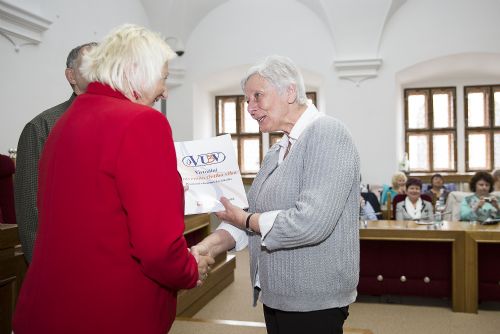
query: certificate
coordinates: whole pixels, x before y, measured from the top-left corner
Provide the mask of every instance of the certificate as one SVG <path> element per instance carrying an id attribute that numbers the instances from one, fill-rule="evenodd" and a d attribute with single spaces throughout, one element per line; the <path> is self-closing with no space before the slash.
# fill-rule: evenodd
<path id="1" fill-rule="evenodd" d="M 195 214 L 221 211 L 225 210 L 219 199 L 223 196 L 230 200 L 232 204 L 242 208 L 248 208 L 248 203 L 230 134 L 225 135 L 199 140 L 180 142 L 175 142 L 175 146 L 177 159 L 177 167 L 182 179 L 183 183 L 188 185 L 189 189 L 185 193 L 185 214 Z"/>

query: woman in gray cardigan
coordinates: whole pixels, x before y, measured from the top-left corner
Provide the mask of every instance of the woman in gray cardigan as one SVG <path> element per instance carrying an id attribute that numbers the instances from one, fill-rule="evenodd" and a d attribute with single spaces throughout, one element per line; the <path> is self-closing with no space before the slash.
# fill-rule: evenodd
<path id="1" fill-rule="evenodd" d="M 251 282 L 254 293 L 254 306 L 258 298 L 264 305 L 264 313 L 268 333 L 342 333 L 342 326 L 348 314 L 348 305 L 355 301 L 359 272 L 359 236 L 358 231 L 360 167 L 358 153 L 349 132 L 341 122 L 318 111 L 314 105 L 308 104 L 302 77 L 296 65 L 287 57 L 271 56 L 250 69 L 241 84 L 248 103 L 248 112 L 257 121 L 262 132 L 284 131 L 284 135 L 281 141 L 270 148 L 248 194 L 249 208 L 247 212 L 233 205 L 225 198 L 220 199 L 226 210 L 216 215 L 224 221 L 216 231 L 192 248 L 192 252 L 213 256 L 230 249 L 240 250 L 249 245 Z"/>

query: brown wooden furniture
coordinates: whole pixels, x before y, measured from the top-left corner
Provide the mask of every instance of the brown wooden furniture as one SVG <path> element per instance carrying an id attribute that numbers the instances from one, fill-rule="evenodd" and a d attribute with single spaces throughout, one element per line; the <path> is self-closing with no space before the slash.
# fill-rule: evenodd
<path id="1" fill-rule="evenodd" d="M 465 242 L 467 251 L 465 255 L 465 279 L 466 283 L 465 298 L 465 312 L 472 313 L 477 313 L 478 307 L 478 300 L 500 300 L 500 225 L 491 225 L 469 224 L 467 226 Z"/>
<path id="2" fill-rule="evenodd" d="M 22 252 L 20 252 L 17 225 L 13 224 L 0 224 L 0 333 L 11 333 L 11 321 L 13 313 L 15 309 L 15 305 L 23 277 L 26 270 L 26 266 Z"/>
<path id="3" fill-rule="evenodd" d="M 189 290 L 180 291 L 178 295 L 177 316 L 191 317 L 234 280 L 234 271 L 236 264 L 235 256 L 224 253 L 216 258 L 216 263 L 213 265 L 208 277 L 202 286 Z M 186 228 L 184 234 L 189 246 L 196 244 L 211 232 L 210 225 L 210 216 L 206 214 L 204 215 L 196 215 L 186 216 L 185 221 Z"/>
<path id="4" fill-rule="evenodd" d="M 437 229 L 432 225 L 419 225 L 412 221 L 370 221 L 360 227 L 361 251 L 361 264 L 360 283 L 358 290 L 362 293 L 379 295 L 384 294 L 390 294 L 434 296 L 436 290 L 441 288 L 450 290 L 453 311 L 462 312 L 466 309 L 464 291 L 465 286 L 464 267 L 465 248 L 464 235 L 461 223 L 449 223 L 445 222 L 441 228 Z M 438 263 L 440 272 L 436 272 L 427 260 L 435 254 L 440 256 Z M 393 252 L 379 253 L 374 252 L 374 247 L 381 249 L 393 248 Z M 451 269 L 448 277 L 442 277 L 442 265 Z M 378 272 L 369 267 L 371 263 L 376 263 L 382 271 Z M 450 255 L 448 260 L 439 253 L 445 253 L 448 246 Z M 370 244 L 370 241 L 376 241 L 377 245 Z M 406 245 L 396 244 L 404 241 Z M 385 284 L 382 289 L 376 287 Z M 426 254 L 422 255 L 422 248 Z"/>
<path id="5" fill-rule="evenodd" d="M 420 225 L 413 221 L 370 221 L 360 223 L 361 255 L 361 264 L 360 283 L 358 290 L 362 293 L 379 295 L 391 293 L 422 296 L 433 295 L 436 290 L 431 290 L 432 282 L 438 281 L 446 289 L 446 278 L 440 277 L 442 268 L 448 268 L 452 272 L 449 277 L 451 288 L 451 297 L 453 311 L 458 312 L 477 313 L 479 299 L 500 301 L 500 225 L 481 225 L 477 223 L 461 222 L 443 222 L 439 225 Z M 419 270 L 428 271 L 424 277 L 417 277 L 418 283 L 407 272 L 419 272 Z M 382 270 L 390 271 L 388 275 L 383 272 L 378 273 L 367 265 L 373 262 Z M 399 273 L 399 282 L 394 281 L 394 271 Z M 446 257 L 447 247 L 452 255 Z M 384 286 L 383 281 L 389 281 L 392 283 Z M 379 244 L 375 246 L 369 245 L 371 241 Z M 430 257 L 425 259 L 426 251 Z M 405 276 L 404 281 L 400 276 Z M 426 276 L 430 280 L 424 280 Z"/>

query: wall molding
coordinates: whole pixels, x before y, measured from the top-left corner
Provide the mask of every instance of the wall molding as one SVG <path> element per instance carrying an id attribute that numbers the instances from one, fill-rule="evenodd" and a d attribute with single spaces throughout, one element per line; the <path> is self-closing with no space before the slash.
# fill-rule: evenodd
<path id="1" fill-rule="evenodd" d="M 4 37 L 13 44 L 16 52 L 19 52 L 20 48 L 27 45 L 38 45 L 42 40 L 42 33 L 47 30 L 52 23 L 51 21 L 39 15 L 34 13 L 27 9 L 23 8 L 2 0 L 0 0 L 0 35 Z"/>
<path id="2" fill-rule="evenodd" d="M 352 82 L 357 86 L 358 86 L 364 81 L 368 79 L 376 77 L 379 69 L 382 64 L 382 59 L 378 58 L 372 58 L 370 59 L 340 60 L 334 61 L 334 66 L 337 71 L 339 78 L 348 80 Z"/>

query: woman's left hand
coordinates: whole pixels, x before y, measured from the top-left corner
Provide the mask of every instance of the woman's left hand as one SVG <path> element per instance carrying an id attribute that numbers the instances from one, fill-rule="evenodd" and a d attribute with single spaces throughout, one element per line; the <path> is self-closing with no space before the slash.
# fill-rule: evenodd
<path id="1" fill-rule="evenodd" d="M 494 206 L 498 211 L 499 207 L 498 202 L 496 197 L 494 196 L 491 197 L 491 202 L 492 206 Z"/>
<path id="2" fill-rule="evenodd" d="M 221 197 L 220 200 L 224 207 L 226 211 L 217 212 L 215 213 L 218 218 L 223 220 L 237 227 L 245 229 L 245 223 L 248 213 L 242 209 L 234 205 L 225 197 Z"/>

